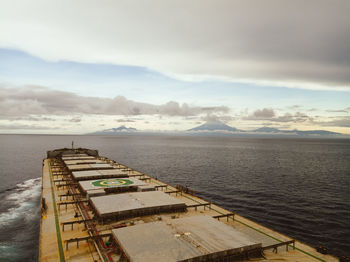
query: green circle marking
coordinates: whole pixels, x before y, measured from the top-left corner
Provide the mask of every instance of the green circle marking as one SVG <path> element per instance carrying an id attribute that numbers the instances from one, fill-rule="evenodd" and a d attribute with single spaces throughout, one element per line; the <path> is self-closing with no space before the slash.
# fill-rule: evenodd
<path id="1" fill-rule="evenodd" d="M 93 182 L 92 183 L 93 186 L 98 187 L 110 187 L 125 186 L 129 185 L 134 183 L 134 182 L 128 179 L 103 179 L 101 180 L 97 180 Z"/>

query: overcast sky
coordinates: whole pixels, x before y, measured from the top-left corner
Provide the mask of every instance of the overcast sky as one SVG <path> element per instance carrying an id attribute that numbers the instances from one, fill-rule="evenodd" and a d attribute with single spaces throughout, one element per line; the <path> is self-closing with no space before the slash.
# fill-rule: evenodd
<path id="1" fill-rule="evenodd" d="M 232 126 L 242 129 L 253 129 L 263 126 L 304 130 L 321 129 L 350 134 L 350 1 L 330 0 L 289 1 L 279 0 L 239 0 L 143 1 L 77 0 L 73 1 L 27 0 L 1 0 L 0 8 L 0 133 L 84 133 L 123 125 L 148 130 L 185 130 L 209 120 L 218 119 Z"/>

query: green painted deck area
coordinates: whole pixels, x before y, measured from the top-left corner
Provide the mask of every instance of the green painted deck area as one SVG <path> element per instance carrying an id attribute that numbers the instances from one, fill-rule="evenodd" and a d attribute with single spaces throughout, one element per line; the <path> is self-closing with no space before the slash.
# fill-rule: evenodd
<path id="1" fill-rule="evenodd" d="M 114 179 L 109 179 L 97 180 L 91 183 L 93 186 L 98 187 L 117 187 L 128 186 L 134 184 L 134 182 L 133 181 L 129 179 L 116 178 Z"/>

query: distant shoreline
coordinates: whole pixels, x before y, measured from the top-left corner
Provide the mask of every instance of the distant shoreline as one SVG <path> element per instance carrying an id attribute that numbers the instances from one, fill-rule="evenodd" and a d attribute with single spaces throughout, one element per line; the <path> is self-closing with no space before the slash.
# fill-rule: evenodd
<path id="1" fill-rule="evenodd" d="M 263 134 L 241 133 L 236 134 L 232 133 L 220 133 L 200 132 L 196 133 L 192 132 L 171 132 L 163 131 L 155 132 L 137 131 L 135 132 L 122 132 L 110 134 L 45 134 L 35 133 L 31 134 L 25 133 L 0 133 L 0 135 L 29 136 L 93 136 L 97 137 L 132 136 L 163 136 L 196 137 L 214 137 L 218 138 L 222 137 L 229 138 L 239 138 L 274 139 L 274 138 L 279 139 L 350 139 L 350 135 L 343 134 L 339 135 L 303 135 L 281 134 Z"/>

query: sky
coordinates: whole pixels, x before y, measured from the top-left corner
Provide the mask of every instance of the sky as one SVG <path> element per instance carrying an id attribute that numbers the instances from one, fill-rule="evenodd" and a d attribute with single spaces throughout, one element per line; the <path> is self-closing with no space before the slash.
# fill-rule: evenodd
<path id="1" fill-rule="evenodd" d="M 82 134 L 124 125 L 142 130 L 164 131 L 189 129 L 209 121 L 219 120 L 239 129 L 250 130 L 266 126 L 287 130 L 327 130 L 350 135 L 350 0 L 311 0 L 307 1 L 267 0 L 183 0 L 173 1 L 161 0 L 145 1 L 77 0 L 73 1 L 59 0 L 1 0 L 0 8 L 0 133 Z"/>

